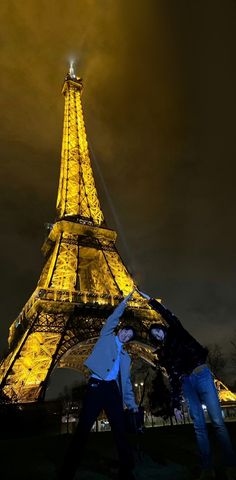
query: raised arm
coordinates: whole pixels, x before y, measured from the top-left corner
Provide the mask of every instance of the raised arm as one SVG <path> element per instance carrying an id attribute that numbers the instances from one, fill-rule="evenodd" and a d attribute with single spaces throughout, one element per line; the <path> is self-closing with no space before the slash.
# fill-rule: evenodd
<path id="1" fill-rule="evenodd" d="M 134 290 L 128 294 L 124 299 L 114 310 L 112 314 L 108 317 L 106 322 L 101 330 L 100 335 L 100 336 L 113 334 L 114 330 L 117 326 L 119 322 L 119 320 L 123 313 L 126 307 L 128 300 L 130 299 L 134 292 Z"/>
<path id="2" fill-rule="evenodd" d="M 148 302 L 157 312 L 161 314 L 161 315 L 169 326 L 182 326 L 181 323 L 177 317 L 169 310 L 162 304 L 155 299 L 154 298 L 150 298 L 149 302 Z"/>
<path id="3" fill-rule="evenodd" d="M 177 326 L 182 327 L 181 323 L 177 317 L 161 303 L 155 299 L 150 297 L 149 295 L 138 290 L 138 291 L 142 296 L 148 300 L 149 305 L 151 305 L 153 309 L 157 311 L 164 319 L 169 326 Z"/>

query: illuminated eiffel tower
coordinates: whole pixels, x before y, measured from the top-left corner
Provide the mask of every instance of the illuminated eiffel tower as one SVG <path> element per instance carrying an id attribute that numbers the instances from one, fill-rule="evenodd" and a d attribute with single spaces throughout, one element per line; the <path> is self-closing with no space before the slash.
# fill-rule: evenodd
<path id="1" fill-rule="evenodd" d="M 2 396 L 13 402 L 27 403 L 44 399 L 49 377 L 54 367 L 64 367 L 75 368 L 83 372 L 83 362 L 97 339 L 102 325 L 116 304 L 134 288 L 134 281 L 120 257 L 115 245 L 116 232 L 106 227 L 97 194 L 90 160 L 81 102 L 82 80 L 74 74 L 73 66 L 65 79 L 62 91 L 65 99 L 64 124 L 62 145 L 60 177 L 57 202 L 57 217 L 42 248 L 46 260 L 37 287 L 17 318 L 11 326 L 9 334 L 9 352 L 1 365 L 1 381 L 0 388 Z M 148 361 L 152 361 L 152 355 L 146 341 L 146 327 L 158 316 L 136 292 L 125 313 L 126 320 L 137 328 L 139 341 L 128 346 L 131 353 L 139 355 Z"/>

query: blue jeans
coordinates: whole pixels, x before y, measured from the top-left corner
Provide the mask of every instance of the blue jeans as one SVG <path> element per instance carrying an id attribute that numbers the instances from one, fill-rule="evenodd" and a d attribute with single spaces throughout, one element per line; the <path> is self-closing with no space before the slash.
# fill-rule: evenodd
<path id="1" fill-rule="evenodd" d="M 236 465 L 236 460 L 228 432 L 224 423 L 219 400 L 212 375 L 209 369 L 206 367 L 198 373 L 194 373 L 182 377 L 182 387 L 184 396 L 188 403 L 191 417 L 193 421 L 198 447 L 200 452 L 202 467 L 205 469 L 212 468 L 212 460 L 210 447 L 206 423 L 202 405 L 206 406 L 210 419 L 215 429 L 216 434 L 220 443 L 224 459 L 225 465 L 230 466 Z"/>

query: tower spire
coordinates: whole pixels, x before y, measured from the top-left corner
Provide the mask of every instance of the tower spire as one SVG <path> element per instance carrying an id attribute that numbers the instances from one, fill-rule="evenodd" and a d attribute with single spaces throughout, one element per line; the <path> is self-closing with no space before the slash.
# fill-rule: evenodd
<path id="1" fill-rule="evenodd" d="M 100 225 L 104 222 L 104 217 L 101 210 L 93 175 L 91 164 L 83 115 L 82 103 L 81 102 L 82 79 L 76 76 L 74 70 L 74 63 L 73 60 L 70 64 L 69 72 L 66 77 L 63 85 L 62 92 L 65 98 L 64 119 L 63 134 L 61 156 L 61 167 L 59 184 L 57 202 L 57 220 L 65 219 L 84 224 L 96 225 Z"/>

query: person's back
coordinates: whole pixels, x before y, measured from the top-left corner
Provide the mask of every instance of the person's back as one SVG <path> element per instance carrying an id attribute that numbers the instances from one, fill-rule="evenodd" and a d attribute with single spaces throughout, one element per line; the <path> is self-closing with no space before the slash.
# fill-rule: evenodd
<path id="1" fill-rule="evenodd" d="M 207 348 L 204 348 L 182 325 L 179 320 L 175 317 L 176 320 L 169 323 L 163 347 L 163 356 L 165 360 L 165 368 L 168 370 L 173 365 L 177 371 L 179 375 L 190 374 L 196 367 L 205 363 L 207 358 L 208 352 Z M 153 303 L 149 302 L 154 307 Z"/>

